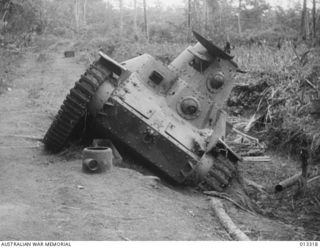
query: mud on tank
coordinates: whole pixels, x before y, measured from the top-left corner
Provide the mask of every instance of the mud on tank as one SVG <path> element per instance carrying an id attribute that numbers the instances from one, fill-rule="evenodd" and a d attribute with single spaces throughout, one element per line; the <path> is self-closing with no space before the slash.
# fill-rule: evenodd
<path id="1" fill-rule="evenodd" d="M 219 191 L 226 189 L 231 182 L 237 170 L 237 163 L 241 158 L 230 149 L 223 141 L 226 134 L 226 114 L 222 109 L 234 85 L 233 74 L 239 70 L 232 57 L 194 31 L 198 43 L 185 49 L 182 53 L 167 66 L 147 54 L 119 63 L 101 52 L 98 60 L 93 63 L 70 91 L 45 136 L 44 141 L 46 149 L 53 152 L 58 152 L 66 146 L 75 127 L 86 115 L 99 126 L 100 137 L 111 137 L 134 151 L 176 183 L 183 184 L 194 184 Z"/>

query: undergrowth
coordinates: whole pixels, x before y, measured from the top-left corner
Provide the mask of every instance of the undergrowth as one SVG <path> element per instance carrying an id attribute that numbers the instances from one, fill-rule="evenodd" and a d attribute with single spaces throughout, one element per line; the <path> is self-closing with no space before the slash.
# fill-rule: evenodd
<path id="1" fill-rule="evenodd" d="M 80 58 L 84 60 L 88 60 L 88 64 L 98 57 L 98 50 L 103 52 L 117 61 L 124 61 L 138 56 L 142 54 L 147 53 L 166 64 L 173 60 L 179 53 L 187 47 L 187 44 L 177 43 L 161 42 L 163 43 L 140 41 L 136 41 L 133 39 L 121 39 L 117 37 L 96 37 L 90 40 L 80 41 L 74 44 L 73 48 L 81 54 Z"/>
<path id="2" fill-rule="evenodd" d="M 314 99 L 318 99 L 318 91 L 320 80 L 318 69 L 320 62 L 320 57 L 319 50 L 314 48 L 310 49 L 303 45 L 295 49 L 290 43 L 286 43 L 281 49 L 277 49 L 265 46 L 257 46 L 249 48 L 243 47 L 235 49 L 236 59 L 241 69 L 247 70 L 246 74 L 237 75 L 236 85 L 228 102 L 229 109 L 234 115 L 245 116 L 249 119 L 253 120 L 251 131 L 262 140 L 267 142 L 269 148 L 277 151 L 281 150 L 295 156 L 299 154 L 301 148 L 308 148 L 311 155 L 312 161 L 316 162 L 320 159 L 319 152 L 320 139 L 319 130 L 319 122 L 317 113 L 314 113 Z"/>
<path id="3" fill-rule="evenodd" d="M 12 84 L 12 77 L 15 71 L 14 70 L 15 67 L 18 62 L 19 59 L 21 59 L 21 55 L 18 53 L 2 48 L 0 48 L 0 57 L 3 58 L 7 58 L 0 61 L 0 95 L 6 92 L 11 90 Z"/>

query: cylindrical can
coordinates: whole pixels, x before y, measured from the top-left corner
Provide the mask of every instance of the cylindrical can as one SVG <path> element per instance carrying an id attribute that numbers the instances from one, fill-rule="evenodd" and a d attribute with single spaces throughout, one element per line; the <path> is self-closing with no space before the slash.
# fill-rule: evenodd
<path id="1" fill-rule="evenodd" d="M 111 148 L 105 147 L 86 147 L 88 148 L 84 148 L 82 153 L 83 157 L 82 164 L 82 168 L 84 172 L 93 173 L 99 173 L 111 170 L 113 166 L 112 160 L 113 156 Z"/>

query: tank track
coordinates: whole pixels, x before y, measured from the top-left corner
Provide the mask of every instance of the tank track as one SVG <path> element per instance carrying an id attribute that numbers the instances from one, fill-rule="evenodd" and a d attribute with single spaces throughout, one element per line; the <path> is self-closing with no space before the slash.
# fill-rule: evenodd
<path id="1" fill-rule="evenodd" d="M 237 172 L 237 163 L 235 163 L 231 161 L 225 156 L 221 154 L 219 154 L 216 158 L 215 156 L 215 161 L 213 165 L 210 169 L 206 176 L 204 178 L 200 183 L 199 186 L 201 189 L 208 190 L 214 190 L 220 192 L 225 191 L 225 190 L 230 184 L 233 178 L 236 176 Z"/>
<path id="2" fill-rule="evenodd" d="M 87 113 L 87 106 L 93 96 L 96 92 L 99 87 L 111 74 L 109 70 L 103 65 L 102 58 L 100 58 L 92 64 L 76 83 L 74 87 L 70 91 L 60 108 L 54 120 L 45 135 L 43 141 L 45 145 L 46 150 L 53 152 L 58 152 L 64 148 L 72 132 L 77 124 Z"/>

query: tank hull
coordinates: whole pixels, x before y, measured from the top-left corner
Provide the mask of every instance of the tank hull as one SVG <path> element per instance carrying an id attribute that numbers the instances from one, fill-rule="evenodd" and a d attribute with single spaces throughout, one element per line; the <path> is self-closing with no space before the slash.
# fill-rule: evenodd
<path id="1" fill-rule="evenodd" d="M 237 68 L 231 57 L 225 54 L 211 43 L 201 42 L 183 51 L 170 65 L 166 66 L 147 54 L 119 63 L 106 55 L 100 52 L 100 59 L 92 65 L 70 91 L 56 118 L 44 137 L 44 142 L 47 149 L 56 152 L 65 147 L 77 125 L 90 119 L 98 126 L 98 138 L 109 137 L 118 141 L 137 154 L 168 178 L 177 183 L 206 184 L 214 190 L 221 191 L 229 185 L 237 169 L 237 161 L 241 159 L 229 149 L 223 141 L 226 134 L 226 114 L 222 109 L 225 102 L 234 84 L 232 77 Z M 90 126 L 85 123 L 84 127 Z"/>
<path id="2" fill-rule="evenodd" d="M 154 167 L 155 167 L 168 177 L 177 183 L 183 183 L 194 171 L 195 166 L 198 162 L 195 156 L 193 156 L 177 145 L 145 122 L 122 104 L 114 100 L 111 100 L 112 105 L 105 109 L 96 116 L 96 121 L 99 129 L 106 134 L 110 135 L 123 144 L 124 144 Z"/>

